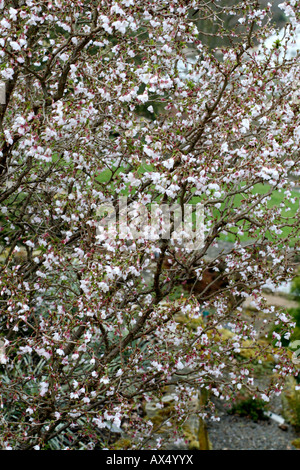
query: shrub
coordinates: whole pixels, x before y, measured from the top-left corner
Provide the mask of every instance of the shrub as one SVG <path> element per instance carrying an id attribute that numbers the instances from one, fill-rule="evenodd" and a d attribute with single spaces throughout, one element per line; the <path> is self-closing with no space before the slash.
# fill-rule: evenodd
<path id="1" fill-rule="evenodd" d="M 1 398 L 0 441 L 3 449 L 109 448 L 126 433 L 126 447 L 141 448 L 152 437 L 153 429 L 138 411 L 142 402 L 160 402 L 164 386 L 174 386 L 174 433 L 190 414 L 189 403 L 195 390 L 210 389 L 227 401 L 242 387 L 262 397 L 269 392 L 255 389 L 250 363 L 275 352 L 258 339 L 266 331 L 256 331 L 256 318 L 243 315 L 242 302 L 250 294 L 267 316 L 290 329 L 290 319 L 264 304 L 263 286 L 268 282 L 278 283 L 290 278 L 299 244 L 299 206 L 290 176 L 299 175 L 299 96 L 297 59 L 286 56 L 285 41 L 295 39 L 299 1 L 283 2 L 281 8 L 289 14 L 284 40 L 266 48 L 263 43 L 273 33 L 272 10 L 268 2 L 243 0 L 231 8 L 221 1 L 171 0 L 54 0 L 0 0 L 0 77 L 5 83 L 5 95 L 0 83 L 0 298 L 0 394 Z M 278 389 L 294 368 L 284 348 L 277 348 Z M 222 47 L 216 50 L 202 42 L 202 24 L 208 22 Z M 200 231 L 191 231 L 202 219 L 200 207 L 206 216 Z M 166 207 L 172 210 L 168 221 L 162 216 Z M 230 335 L 222 334 L 225 325 L 230 325 Z"/>
<path id="2" fill-rule="evenodd" d="M 265 411 L 267 411 L 267 403 L 261 399 L 251 398 L 244 399 L 239 401 L 230 408 L 229 413 L 243 417 L 247 417 L 251 419 L 255 422 L 262 420 L 268 420 L 269 418 L 265 415 Z"/>

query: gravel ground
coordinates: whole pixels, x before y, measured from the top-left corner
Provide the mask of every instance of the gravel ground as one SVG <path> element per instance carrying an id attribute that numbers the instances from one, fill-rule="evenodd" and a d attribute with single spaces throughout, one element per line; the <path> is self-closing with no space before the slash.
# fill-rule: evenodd
<path id="1" fill-rule="evenodd" d="M 212 444 L 213 450 L 295 450 L 291 443 L 297 436 L 294 433 L 290 426 L 286 432 L 279 428 L 277 423 L 271 420 L 254 423 L 251 419 L 227 415 L 222 417 L 219 423 L 210 424 L 208 428 L 209 438 Z"/>
<path id="2" fill-rule="evenodd" d="M 296 450 L 291 442 L 298 437 L 290 425 L 287 426 L 287 430 L 283 430 L 279 428 L 278 423 L 271 419 L 264 421 L 255 422 L 248 418 L 241 417 L 237 416 L 229 415 L 223 410 L 220 403 L 216 403 L 219 410 L 220 422 L 208 422 L 208 430 L 209 438 L 212 444 L 213 450 Z M 280 401 L 276 401 L 271 408 L 273 412 L 280 414 Z"/>

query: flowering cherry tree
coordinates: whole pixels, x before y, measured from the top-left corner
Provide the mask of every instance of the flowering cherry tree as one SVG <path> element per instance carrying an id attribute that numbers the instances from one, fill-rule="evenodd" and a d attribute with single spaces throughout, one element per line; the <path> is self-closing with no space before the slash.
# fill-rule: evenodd
<path id="1" fill-rule="evenodd" d="M 124 431 L 134 449 L 160 445 L 153 438 L 156 430 L 152 421 L 143 416 L 144 403 L 155 402 L 160 408 L 162 394 L 168 385 L 175 395 L 170 435 L 181 437 L 181 426 L 190 412 L 191 399 L 201 390 L 227 401 L 242 388 L 268 401 L 273 393 L 279 393 L 286 375 L 296 373 L 293 363 L 281 343 L 281 334 L 275 333 L 273 344 L 258 340 L 268 333 L 269 324 L 276 322 L 287 339 L 293 326 L 287 314 L 267 305 L 262 290 L 265 284 L 276 286 L 293 276 L 299 245 L 299 205 L 293 189 L 299 170 L 299 71 L 297 57 L 287 57 L 287 41 L 294 42 L 298 26 L 299 0 L 290 0 L 279 5 L 286 15 L 285 41 L 276 40 L 271 48 L 263 44 L 275 32 L 270 4 L 247 0 L 225 6 L 220 0 L 110 0 L 0 1 L 0 76 L 5 86 L 5 98 L 0 105 L 1 310 L 0 325 L 1 447 L 7 449 L 87 448 L 114 448 L 117 432 Z M 113 231 L 97 228 L 103 218 L 98 209 L 109 203 L 119 215 L 119 198 L 125 195 L 133 218 L 143 205 L 148 213 L 152 204 L 185 205 L 200 202 L 205 212 L 205 241 L 195 250 L 171 238 L 148 236 L 142 228 L 133 236 L 119 237 L 117 216 Z M 274 358 L 274 380 L 267 389 L 260 390 L 253 378 L 252 363 L 270 355 Z M 217 50 L 209 48 L 209 33 L 196 26 L 212 23 L 223 43 Z M 215 417 L 211 399 L 198 409 L 202 418 Z M 246 316 L 241 304 L 251 295 L 258 309 Z M 244 347 L 252 353 L 246 358 L 239 355 Z M 211 312 L 204 322 L 202 312 Z"/>

